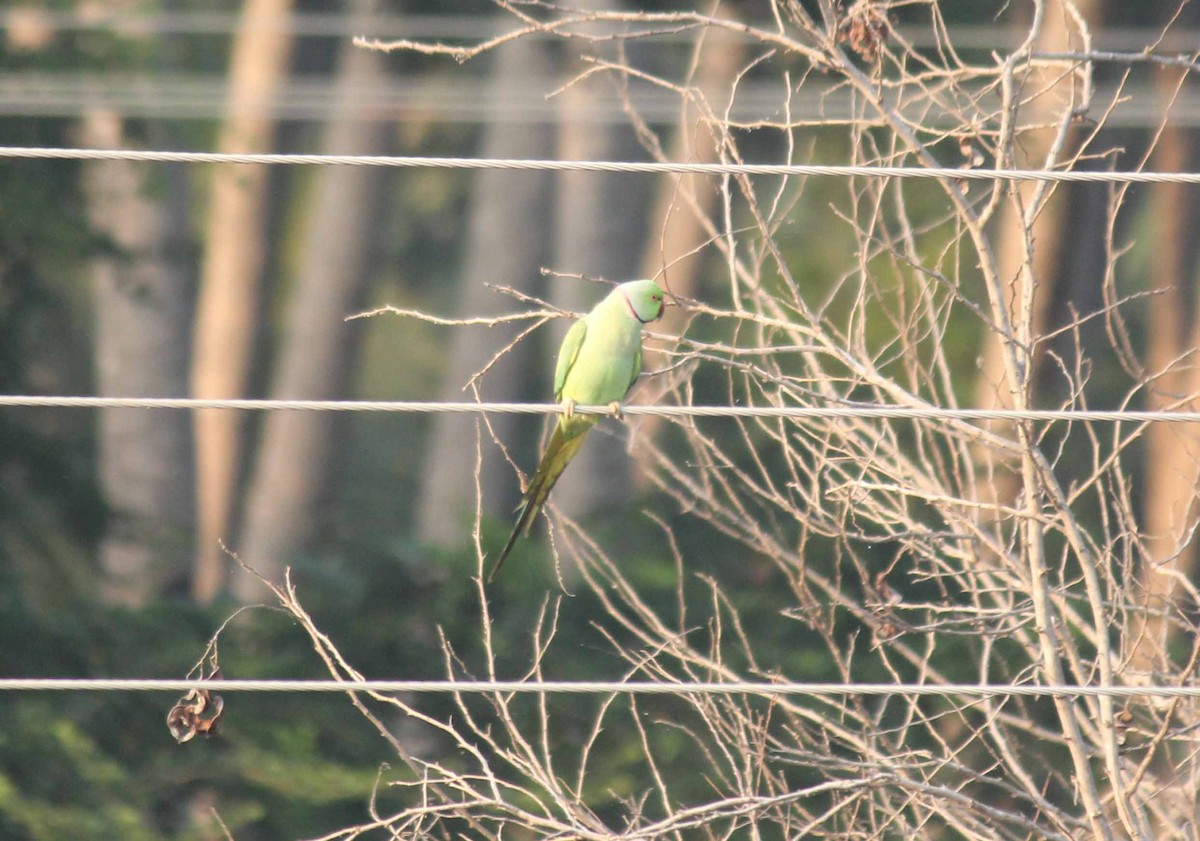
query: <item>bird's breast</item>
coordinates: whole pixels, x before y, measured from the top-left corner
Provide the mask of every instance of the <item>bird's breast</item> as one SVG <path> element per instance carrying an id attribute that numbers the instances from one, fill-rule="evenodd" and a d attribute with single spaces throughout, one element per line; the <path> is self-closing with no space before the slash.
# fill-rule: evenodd
<path id="1" fill-rule="evenodd" d="M 619 329 L 596 329 L 590 326 L 575 362 L 564 383 L 562 394 L 564 399 L 572 399 L 583 405 L 603 405 L 623 399 L 629 387 L 633 372 L 633 366 L 640 347 L 641 335 L 640 324 L 630 318 L 631 326 L 621 325 Z"/>

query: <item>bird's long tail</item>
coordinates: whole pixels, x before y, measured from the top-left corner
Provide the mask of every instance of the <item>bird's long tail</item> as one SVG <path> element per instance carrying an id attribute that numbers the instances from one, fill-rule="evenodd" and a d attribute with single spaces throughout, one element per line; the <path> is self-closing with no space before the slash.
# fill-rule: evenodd
<path id="1" fill-rule="evenodd" d="M 531 481 L 524 495 L 518 518 L 512 532 L 500 554 L 487 579 L 490 584 L 500 570 L 519 536 L 528 535 L 532 528 L 536 515 L 541 509 L 562 472 L 578 451 L 586 435 L 579 433 L 565 439 L 561 424 L 556 426 L 554 432 Z"/>

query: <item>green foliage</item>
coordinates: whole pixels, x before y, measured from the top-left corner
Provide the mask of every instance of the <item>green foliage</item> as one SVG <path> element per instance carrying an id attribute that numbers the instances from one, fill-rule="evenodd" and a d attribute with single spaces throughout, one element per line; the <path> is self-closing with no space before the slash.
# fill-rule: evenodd
<path id="1" fill-rule="evenodd" d="M 240 839 L 299 837 L 359 820 L 376 784 L 379 764 L 390 758 L 385 745 L 350 709 L 341 695 L 307 699 L 229 694 L 218 735 L 176 746 L 166 729 L 165 714 L 175 699 L 164 695 L 97 693 L 4 695 L 0 704 L 0 837 L 17 841 L 67 838 L 188 839 L 213 822 L 213 809 Z M 0 628 L 3 639 L 21 639 L 0 654 L 0 674 L 89 676 L 184 675 L 222 613 L 166 603 L 139 611 L 112 611 L 81 601 L 51 615 L 35 614 L 11 601 L 0 614 L 13 627 Z M 225 666 L 238 676 L 318 675 L 318 671 L 291 623 L 274 623 L 260 615 L 254 632 L 231 631 Z"/>
<path id="2" fill-rule="evenodd" d="M 29 165 L 0 167 L 0 230 L 0 393 L 86 393 L 90 372 L 77 361 L 88 358 L 77 293 L 79 264 L 95 243 L 86 231 L 78 194 L 78 166 L 29 161 Z M 32 598 L 51 597 L 40 578 L 48 566 L 60 581 L 71 581 L 99 528 L 101 508 L 93 480 L 87 416 L 8 410 L 0 413 L 0 553 L 25 573 L 14 584 L 30 584 L 25 593 Z M 16 145 L 57 145 L 62 134 L 26 120 L 1 120 L 0 129 Z"/>

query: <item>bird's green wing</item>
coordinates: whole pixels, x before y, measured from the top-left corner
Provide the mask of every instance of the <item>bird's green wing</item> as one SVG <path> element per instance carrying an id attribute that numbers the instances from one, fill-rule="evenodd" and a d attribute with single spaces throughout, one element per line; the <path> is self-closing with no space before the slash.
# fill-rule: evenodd
<path id="1" fill-rule="evenodd" d="M 587 325 L 586 320 L 582 319 L 575 322 L 565 336 L 559 351 L 556 366 L 554 382 L 554 393 L 556 401 L 561 402 L 563 388 L 567 377 L 577 358 L 584 341 L 587 331 Z"/>
<path id="2" fill-rule="evenodd" d="M 628 386 L 626 390 L 626 395 L 636 382 L 640 374 L 642 366 L 642 349 L 639 342 L 632 363 L 631 375 Z"/>

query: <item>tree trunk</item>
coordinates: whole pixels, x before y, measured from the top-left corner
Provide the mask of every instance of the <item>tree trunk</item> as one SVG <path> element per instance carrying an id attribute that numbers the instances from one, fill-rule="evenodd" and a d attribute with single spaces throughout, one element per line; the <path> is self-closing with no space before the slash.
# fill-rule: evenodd
<path id="1" fill-rule="evenodd" d="M 1056 296 L 1061 252 L 1074 221 L 1066 212 L 1071 203 L 1066 184 L 1051 189 L 1030 223 L 1030 204 L 1039 187 L 1036 181 L 1012 185 L 1012 193 L 998 211 L 994 229 L 995 256 L 1000 277 L 1010 285 L 1009 304 L 1015 306 L 1026 276 L 1031 277 L 1034 290 L 1030 335 L 1037 337 L 1045 336 Z M 1050 127 L 1023 131 L 1012 145 L 1018 159 L 1006 163 L 1015 168 L 1045 168 L 1066 103 L 1065 98 L 1073 95 L 1073 80 L 1056 69 L 1042 75 L 1034 75 L 1025 82 L 1022 96 L 1037 96 L 1021 108 L 1018 117 L 1026 125 L 1046 124 Z M 987 335 L 984 340 L 975 388 L 975 403 L 980 408 L 1012 409 L 1016 384 L 1007 381 L 1004 365 L 1004 350 L 1011 337 Z M 1061 2 L 1048 4 L 1035 48 L 1050 51 L 1067 51 L 1073 48 L 1074 25 Z M 1021 482 L 1015 472 L 999 470 L 990 475 L 991 484 L 981 484 L 982 501 L 1000 504 L 1013 500 Z M 1078 0 L 1074 5 L 1088 23 L 1096 26 L 1102 0 Z M 1038 344 L 1030 362 L 1036 368 L 1044 355 L 1045 347 Z M 1057 159 L 1069 154 L 1070 139 Z M 1011 311 L 1014 322 L 1024 317 L 1019 312 Z M 1036 373 L 1028 379 L 1031 384 L 1037 381 Z"/>
<path id="2" fill-rule="evenodd" d="M 214 168 L 196 325 L 192 381 L 196 398 L 235 398 L 245 396 L 260 305 L 260 284 L 266 246 L 264 207 L 266 199 L 267 166 L 224 165 Z M 291 0 L 246 0 L 233 46 L 230 69 L 228 111 L 218 144 L 219 151 L 234 153 L 268 151 L 275 121 L 270 111 L 271 97 L 286 76 L 292 39 L 285 25 L 292 5 Z M 199 601 L 210 601 L 223 585 L 225 564 L 219 541 L 230 540 L 242 446 L 242 415 L 232 411 L 203 410 L 196 413 L 196 442 L 198 549 L 192 592 Z"/>
<path id="3" fill-rule="evenodd" d="M 167 175 L 173 188 L 163 201 L 149 196 L 148 181 L 155 170 L 147 165 L 123 161 L 97 161 L 86 164 L 84 179 L 90 219 L 96 230 L 109 238 L 116 250 L 96 257 L 92 271 L 97 393 L 102 396 L 139 397 L 186 397 L 191 300 L 190 275 L 181 257 L 188 233 L 187 196 L 177 190 L 187 182 L 172 164 L 158 171 Z M 109 508 L 109 527 L 99 549 L 103 598 L 113 603 L 138 607 L 187 580 L 193 523 L 193 487 L 190 416 L 175 410 L 104 409 L 99 412 L 97 451 L 99 480 Z M 120 117 L 95 110 L 84 116 L 84 145 L 99 148 L 125 147 Z"/>
<path id="4" fill-rule="evenodd" d="M 290 305 L 271 396 L 277 399 L 340 399 L 347 396 L 359 349 L 360 324 L 346 325 L 344 316 L 361 308 L 368 284 L 371 243 L 385 184 L 378 171 L 367 167 L 327 167 L 320 170 L 305 242 L 307 249 Z M 256 467 L 247 496 L 246 518 L 239 543 L 241 557 L 265 577 L 274 579 L 297 553 L 311 549 L 314 537 L 322 531 L 329 488 L 333 485 L 339 437 L 335 432 L 344 426 L 344 418 L 333 412 L 273 412 L 265 421 Z M 339 155 L 385 155 L 390 127 L 354 105 L 388 83 L 383 54 L 345 44 L 337 83 L 339 107 L 329 115 L 323 146 L 325 153 Z M 260 600 L 268 591 L 256 577 L 242 575 L 234 578 L 234 592 L 241 601 Z M 354 12 L 361 23 L 374 11 L 377 0 L 356 0 Z"/>
<path id="5" fill-rule="evenodd" d="M 719 195 L 716 178 L 685 174 L 661 178 L 642 260 L 641 276 L 657 279 L 670 294 L 686 298 L 698 298 L 701 275 L 709 249 L 705 247 L 712 235 L 711 220 Z M 711 164 L 720 161 L 725 129 L 709 118 L 720 118 L 731 97 L 735 80 L 745 58 L 745 43 L 726 29 L 709 29 L 697 49 L 691 84 L 701 99 L 699 103 L 687 101 L 674 137 L 669 160 Z M 645 459 L 647 469 L 654 456 L 648 447 L 666 421 L 660 416 L 644 416 L 638 431 L 641 444 L 632 454 L 637 463 Z M 681 307 L 669 307 L 654 331 L 673 336 L 683 335 L 687 322 L 687 312 Z M 637 469 L 633 477 L 640 488 L 650 471 Z M 650 351 L 645 359 L 647 369 L 662 357 Z M 644 388 L 652 394 L 659 390 L 648 384 Z"/>
<path id="6" fill-rule="evenodd" d="M 466 263 L 457 310 L 468 315 L 484 315 L 512 309 L 512 301 L 484 284 L 508 286 L 529 292 L 535 289 L 548 252 L 548 206 L 551 178 L 547 173 L 486 170 L 476 175 L 469 221 Z M 461 545 L 470 533 L 468 513 L 475 505 L 476 419 L 470 416 L 443 414 L 435 419 L 428 451 L 418 519 L 418 537 L 425 542 L 446 546 Z M 497 351 L 518 334 L 519 327 L 455 329 L 445 378 L 446 386 L 439 399 L 464 400 L 463 388 Z M 493 98 L 503 102 L 510 93 L 533 80 L 551 80 L 553 68 L 548 47 L 533 39 L 521 39 L 498 50 L 489 88 Z M 545 399 L 550 391 L 540 379 L 531 342 L 523 342 L 487 373 L 479 393 L 484 400 L 521 400 L 532 396 Z M 552 134 L 546 126 L 510 121 L 497 109 L 497 119 L 485 128 L 481 156 L 547 158 L 552 152 Z M 508 515 L 516 499 L 517 486 L 511 469 L 485 429 L 480 482 L 483 507 L 490 513 Z M 508 414 L 490 418 L 493 433 L 509 447 L 518 440 L 523 420 Z"/>
<path id="7" fill-rule="evenodd" d="M 1072 220 L 1064 213 L 1069 204 L 1066 188 L 1053 190 L 1028 231 L 1024 215 L 1038 182 L 1022 182 L 1012 188 L 1017 201 L 1005 201 L 996 218 L 995 253 L 1001 278 L 1016 287 L 1022 274 L 1031 272 L 1036 284 L 1032 335 L 1044 335 L 1053 299 L 1062 244 Z M 990 335 L 985 342 L 976 387 L 976 405 L 987 408 L 1011 408 L 1013 402 L 1012 385 L 1004 381 L 1003 352 L 1006 337 Z M 1070 77 L 1058 78 L 1061 71 L 1054 69 L 1054 76 L 1031 78 L 1024 88 L 1040 93 L 1021 110 L 1020 118 L 1025 124 L 1054 123 L 1061 117 L 1063 91 L 1069 91 L 1072 83 Z M 1071 50 L 1074 28 L 1060 2 L 1047 5 L 1042 31 L 1036 39 L 1037 49 L 1052 51 Z M 1013 147 L 1020 156 L 1010 164 L 1016 168 L 1043 168 L 1058 127 L 1052 126 L 1023 132 Z M 1102 0 L 1080 0 L 1074 4 L 1082 16 L 1094 27 Z"/>
<path id="8" fill-rule="evenodd" d="M 558 174 L 555 215 L 557 222 L 554 263 L 562 271 L 615 281 L 631 280 L 638 272 L 646 222 L 644 180 L 635 176 L 567 171 Z M 575 518 L 630 498 L 630 467 L 624 439 L 611 421 L 602 421 L 555 488 L 554 501 L 567 515 Z M 575 83 L 560 96 L 559 158 L 566 160 L 626 160 L 637 155 L 636 139 L 627 126 L 589 123 L 587 115 L 597 109 L 600 99 L 611 94 L 601 77 Z M 610 288 L 568 279 L 555 280 L 548 294 L 552 303 L 564 309 L 586 313 Z M 538 375 L 541 383 L 552 382 L 556 354 L 547 353 Z M 551 332 L 555 351 L 571 324 L 564 321 Z"/>
<path id="9" fill-rule="evenodd" d="M 708 223 L 719 195 L 716 178 L 682 174 L 661 179 L 652 214 L 652 234 L 647 240 L 642 263 L 642 276 L 658 279 L 673 294 L 689 297 L 695 296 L 707 243 L 711 236 Z M 684 109 L 674 135 L 669 160 L 692 163 L 714 163 L 720 161 L 726 127 L 718 124 L 733 94 L 733 85 L 745 57 L 745 43 L 727 29 L 709 29 L 697 47 L 693 73 L 686 81 L 700 101 L 684 100 Z M 686 314 L 678 310 L 668 310 L 664 317 L 663 330 L 669 333 L 681 328 Z"/>
<path id="10" fill-rule="evenodd" d="M 1200 363 L 1195 356 L 1200 333 L 1200 313 L 1195 302 L 1196 260 L 1193 234 L 1197 223 L 1197 203 L 1194 193 L 1182 184 L 1153 185 L 1148 212 L 1154 222 L 1154 275 L 1146 284 L 1158 293 L 1150 298 L 1147 367 L 1152 386 L 1147 390 L 1147 408 L 1196 410 L 1195 399 L 1200 392 Z M 1196 489 L 1200 474 L 1200 431 L 1189 424 L 1153 423 L 1146 432 L 1146 452 L 1142 482 L 1144 486 L 1143 525 L 1150 558 L 1142 577 L 1146 602 L 1151 611 L 1139 633 L 1134 666 L 1145 671 L 1166 665 L 1161 659 L 1167 652 L 1168 628 L 1157 612 L 1172 609 L 1177 574 L 1185 579 L 1193 578 L 1197 556 L 1195 542 L 1188 539 L 1196 517 Z M 1188 129 L 1168 128 L 1163 132 L 1151 161 L 1155 171 L 1191 171 L 1197 161 L 1193 132 Z M 1178 73 L 1160 70 L 1160 83 L 1169 95 L 1179 82 Z"/>

